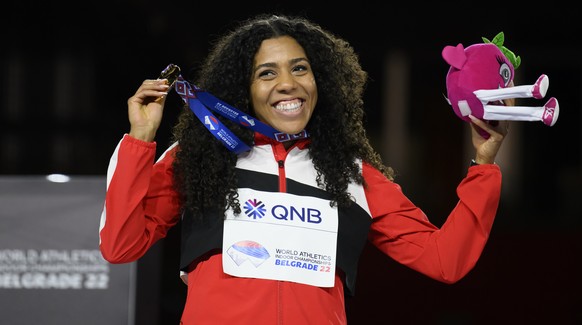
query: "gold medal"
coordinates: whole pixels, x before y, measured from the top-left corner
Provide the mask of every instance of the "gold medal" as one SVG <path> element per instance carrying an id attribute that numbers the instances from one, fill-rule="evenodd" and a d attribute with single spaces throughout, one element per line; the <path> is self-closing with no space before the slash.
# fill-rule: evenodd
<path id="1" fill-rule="evenodd" d="M 170 87 L 171 88 L 177 79 L 181 72 L 181 70 L 177 65 L 173 64 L 169 64 L 160 74 L 160 75 L 158 79 L 167 79 Z"/>

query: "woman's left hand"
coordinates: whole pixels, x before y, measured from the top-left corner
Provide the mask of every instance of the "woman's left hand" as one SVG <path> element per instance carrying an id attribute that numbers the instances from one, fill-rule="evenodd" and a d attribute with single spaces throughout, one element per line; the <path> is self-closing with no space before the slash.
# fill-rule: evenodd
<path id="1" fill-rule="evenodd" d="M 473 116 L 468 116 L 471 120 L 472 136 L 472 142 L 476 151 L 475 162 L 479 164 L 490 164 L 494 163 L 497 154 L 509 130 L 509 121 L 491 121 L 493 122 L 484 121 Z M 478 128 L 485 130 L 490 136 L 486 139 L 478 132 Z"/>

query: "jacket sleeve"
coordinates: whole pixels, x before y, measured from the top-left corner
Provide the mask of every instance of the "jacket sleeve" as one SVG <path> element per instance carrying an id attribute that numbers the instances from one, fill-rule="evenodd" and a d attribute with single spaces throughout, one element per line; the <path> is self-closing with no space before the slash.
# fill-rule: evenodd
<path id="1" fill-rule="evenodd" d="M 156 143 L 143 142 L 125 134 L 115 150 L 110 160 L 107 173 L 107 186 L 104 207 L 101 216 L 99 232 L 99 246 L 104 259 L 112 263 L 125 263 L 135 261 L 144 255 L 150 247 L 160 239 L 166 236 L 168 230 L 179 221 L 179 207 L 178 196 L 172 185 L 172 168 L 173 154 L 175 146 L 170 147 L 154 164 L 154 160 L 156 152 Z"/>
<path id="2" fill-rule="evenodd" d="M 400 186 L 384 177 L 380 172 L 368 165 L 364 165 L 364 176 L 369 186 L 366 189 L 366 195 L 373 219 L 369 236 L 369 241 L 384 253 L 400 263 L 436 280 L 446 283 L 454 283 L 460 280 L 474 267 L 482 252 L 489 236 L 500 200 L 501 184 L 501 173 L 498 165 L 490 164 L 470 167 L 466 176 L 457 187 L 458 202 L 441 227 L 437 227 L 431 223 L 423 211 L 409 200 L 402 192 Z"/>

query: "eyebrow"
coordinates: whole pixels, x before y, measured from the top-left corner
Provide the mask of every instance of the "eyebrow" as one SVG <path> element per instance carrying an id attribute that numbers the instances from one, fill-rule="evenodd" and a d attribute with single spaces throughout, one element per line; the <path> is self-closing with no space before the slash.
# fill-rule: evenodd
<path id="1" fill-rule="evenodd" d="M 267 67 L 272 68 L 276 67 L 277 65 L 276 63 L 272 62 L 269 62 L 258 65 L 254 70 L 255 72 L 261 68 Z M 295 58 L 288 61 L 292 64 L 295 64 L 299 62 L 305 61 L 305 62 L 309 63 L 309 59 L 308 61 L 307 58 L 302 57 L 298 58 Z"/>

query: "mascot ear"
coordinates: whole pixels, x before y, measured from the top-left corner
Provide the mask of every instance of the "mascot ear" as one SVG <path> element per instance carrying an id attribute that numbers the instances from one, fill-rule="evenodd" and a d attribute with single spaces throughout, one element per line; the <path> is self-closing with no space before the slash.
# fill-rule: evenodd
<path id="1" fill-rule="evenodd" d="M 460 70 L 463 66 L 467 60 L 463 46 L 460 42 L 456 47 L 450 46 L 446 46 L 442 51 L 442 56 L 445 61 L 450 65 L 455 68 Z"/>

